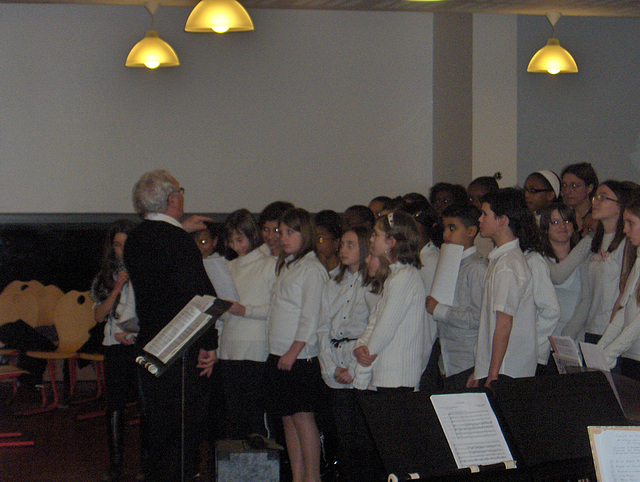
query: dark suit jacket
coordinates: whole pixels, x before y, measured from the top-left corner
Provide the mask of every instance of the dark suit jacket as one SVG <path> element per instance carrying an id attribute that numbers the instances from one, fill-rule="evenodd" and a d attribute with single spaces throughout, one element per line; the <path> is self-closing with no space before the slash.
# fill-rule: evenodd
<path id="1" fill-rule="evenodd" d="M 124 259 L 135 294 L 137 315 L 139 319 L 140 331 L 136 342 L 140 347 L 144 347 L 195 295 L 215 295 L 214 289 L 204 268 L 201 254 L 192 237 L 184 230 L 164 221 L 151 221 L 145 220 L 129 234 L 125 245 Z M 194 346 L 195 350 L 202 348 L 209 350 L 217 348 L 217 332 L 212 326 Z"/>

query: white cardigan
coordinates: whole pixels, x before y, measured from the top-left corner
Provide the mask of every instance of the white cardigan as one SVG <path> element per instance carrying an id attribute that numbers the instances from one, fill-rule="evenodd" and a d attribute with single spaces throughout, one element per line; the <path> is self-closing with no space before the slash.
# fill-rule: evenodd
<path id="1" fill-rule="evenodd" d="M 637 287 L 640 280 L 640 258 L 637 258 L 629 275 L 620 303 L 622 307 L 615 315 L 598 344 L 603 348 L 605 356 L 610 368 L 615 367 L 619 356 L 640 361 L 640 307 L 637 302 L 636 293 Z"/>
<path id="2" fill-rule="evenodd" d="M 323 286 L 328 279 L 328 273 L 312 250 L 303 257 L 290 265 L 285 265 L 277 277 L 273 291 L 268 316 L 268 331 L 269 353 L 279 356 L 284 355 L 290 348 L 294 341 L 303 341 L 305 345 L 297 358 L 306 359 L 318 356 L 317 332 L 321 299 Z"/>
<path id="3" fill-rule="evenodd" d="M 246 312 L 244 317 L 229 315 L 224 318 L 219 349 L 219 358 L 225 360 L 241 360 L 266 361 L 268 355 L 267 332 L 266 322 L 271 292 L 275 279 L 275 259 L 266 255 L 259 249 L 255 249 L 247 254 L 228 262 L 228 267 L 239 296 L 239 302 L 246 307 Z"/>
<path id="4" fill-rule="evenodd" d="M 433 344 L 431 333 L 426 326 L 425 291 L 419 270 L 406 264 L 395 263 L 390 266 L 390 273 L 384 284 L 382 295 L 370 317 L 366 330 L 360 339 L 356 342 L 355 347 L 367 346 L 370 354 L 378 356 L 370 368 L 355 364 L 355 372 L 354 387 L 360 389 L 379 387 L 417 387 L 425 364 L 424 359 L 425 347 Z"/>

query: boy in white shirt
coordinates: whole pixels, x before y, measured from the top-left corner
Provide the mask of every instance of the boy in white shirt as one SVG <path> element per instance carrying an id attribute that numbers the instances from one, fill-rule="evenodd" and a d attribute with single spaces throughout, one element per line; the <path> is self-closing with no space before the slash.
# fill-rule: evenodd
<path id="1" fill-rule="evenodd" d="M 444 372 L 444 388 L 448 391 L 464 388 L 469 377 L 473 371 L 475 359 L 474 350 L 477 341 L 484 280 L 488 262 L 478 251 L 474 241 L 479 229 L 480 210 L 470 203 L 449 205 L 443 212 L 444 243 L 462 245 L 464 249 L 458 273 L 453 303 L 451 306 L 439 302 L 434 298 L 428 295 L 425 306 L 437 323 L 437 328 L 441 349 L 441 367 Z"/>
<path id="2" fill-rule="evenodd" d="M 493 240 L 496 246 L 489 255 L 489 262 L 484 285 L 474 372 L 468 379 L 467 387 L 476 387 L 482 385 L 491 389 L 491 384 L 501 376 L 516 378 L 534 376 L 537 365 L 535 311 L 531 271 L 522 251 L 529 248 L 529 239 L 535 239 L 531 232 L 537 228 L 528 209 L 522 191 L 510 187 L 486 195 L 482 200 L 482 214 L 480 218 L 480 234 Z"/>

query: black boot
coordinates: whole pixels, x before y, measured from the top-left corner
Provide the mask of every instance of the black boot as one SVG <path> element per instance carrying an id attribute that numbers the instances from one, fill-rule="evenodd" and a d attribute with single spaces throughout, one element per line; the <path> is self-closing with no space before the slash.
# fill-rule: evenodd
<path id="1" fill-rule="evenodd" d="M 116 482 L 120 480 L 123 470 L 123 457 L 124 435 L 124 410 L 116 410 L 107 413 L 106 417 L 107 423 L 107 428 L 110 463 L 108 471 L 101 477 L 101 482 Z"/>

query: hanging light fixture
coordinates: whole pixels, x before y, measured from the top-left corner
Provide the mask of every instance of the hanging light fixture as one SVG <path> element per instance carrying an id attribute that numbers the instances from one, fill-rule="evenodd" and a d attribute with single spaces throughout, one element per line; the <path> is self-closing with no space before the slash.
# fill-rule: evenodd
<path id="1" fill-rule="evenodd" d="M 214 32 L 218 33 L 248 31 L 254 30 L 254 26 L 250 17 L 242 5 L 235 0 L 201 0 L 194 8 L 187 19 L 185 27 L 185 32 L 208 33 Z"/>
<path id="2" fill-rule="evenodd" d="M 537 51 L 531 59 L 527 68 L 527 72 L 536 73 L 548 73 L 552 74 L 565 73 L 578 73 L 578 68 L 575 61 L 571 55 L 567 50 L 560 46 L 559 42 L 555 37 L 555 26 L 562 14 L 555 12 L 547 12 L 546 16 L 552 26 L 553 34 L 552 38 L 548 39 L 546 46 Z"/>
<path id="3" fill-rule="evenodd" d="M 137 43 L 131 50 L 125 62 L 125 66 L 130 67 L 145 67 L 150 69 L 154 69 L 158 67 L 173 67 L 179 65 L 179 60 L 173 48 L 166 42 L 160 38 L 157 31 L 153 30 L 155 21 L 154 15 L 159 5 L 157 1 L 145 2 L 145 7 L 152 16 L 152 29 L 147 31 L 144 38 Z"/>

